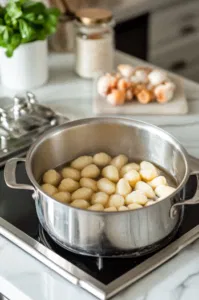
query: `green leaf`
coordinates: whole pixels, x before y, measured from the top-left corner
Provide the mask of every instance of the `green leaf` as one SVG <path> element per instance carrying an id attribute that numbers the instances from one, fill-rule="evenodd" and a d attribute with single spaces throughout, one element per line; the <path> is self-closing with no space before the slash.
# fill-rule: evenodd
<path id="1" fill-rule="evenodd" d="M 13 34 L 13 30 L 9 27 L 7 26 L 2 34 L 4 34 L 2 36 L 5 43 L 8 43 L 10 41 Z"/>
<path id="2" fill-rule="evenodd" d="M 53 8 L 48 8 L 47 11 L 48 16 L 49 15 L 53 15 L 57 17 L 61 16 L 60 15 L 60 12 L 58 8 L 52 7 Z"/>
<path id="3" fill-rule="evenodd" d="M 28 13 L 24 15 L 24 19 L 32 23 L 37 24 L 43 24 L 45 21 L 44 16 L 41 14 L 37 15 L 34 13 Z"/>
<path id="4" fill-rule="evenodd" d="M 19 28 L 22 39 L 28 42 L 29 41 L 33 40 L 35 38 L 36 34 L 35 29 L 31 26 L 25 21 L 22 19 L 20 19 L 19 22 Z"/>
<path id="5" fill-rule="evenodd" d="M 0 25 L 0 34 L 1 34 L 5 31 L 6 27 L 6 25 Z"/>
<path id="6" fill-rule="evenodd" d="M 4 42 L 1 34 L 0 36 L 0 46 L 6 48 L 7 44 L 7 43 Z"/>
<path id="7" fill-rule="evenodd" d="M 38 30 L 37 33 L 37 39 L 40 40 L 45 40 L 47 35 L 48 35 L 44 29 L 42 30 Z"/>
<path id="8" fill-rule="evenodd" d="M 15 2 L 11 0 L 10 0 L 6 6 L 6 10 L 8 14 L 11 18 L 15 18 L 16 19 L 22 16 L 22 11 L 20 5 L 20 3 Z"/>
<path id="9" fill-rule="evenodd" d="M 23 16 L 23 18 L 27 20 L 27 21 L 34 22 L 36 17 L 35 14 L 36 13 L 25 13 Z"/>
<path id="10" fill-rule="evenodd" d="M 56 26 L 57 24 L 57 16 L 52 14 L 50 16 L 49 14 L 47 20 L 48 22 L 49 23 Z"/>
<path id="11" fill-rule="evenodd" d="M 10 16 L 6 13 L 4 17 L 4 22 L 5 20 L 6 25 L 11 25 L 12 24 L 12 20 Z"/>
<path id="12" fill-rule="evenodd" d="M 8 42 L 10 37 L 9 34 L 9 29 L 8 31 L 7 27 L 3 33 L 3 39 L 6 44 Z"/>
<path id="13" fill-rule="evenodd" d="M 49 35 L 50 35 L 56 32 L 56 27 L 53 25 L 49 23 L 47 23 L 45 24 L 45 28 L 48 36 Z"/>
<path id="14" fill-rule="evenodd" d="M 0 17 L 3 17 L 5 13 L 5 8 L 1 6 L 0 7 Z"/>
<path id="15" fill-rule="evenodd" d="M 12 26 L 15 30 L 18 29 L 18 19 L 12 19 Z"/>
<path id="16" fill-rule="evenodd" d="M 6 49 L 6 56 L 8 57 L 12 57 L 14 49 L 12 45 L 8 45 Z"/>
<path id="17" fill-rule="evenodd" d="M 37 24 L 43 24 L 45 21 L 45 19 L 43 15 L 41 14 L 40 13 L 37 17 L 37 18 L 35 22 Z"/>
<path id="18" fill-rule="evenodd" d="M 18 29 L 18 19 L 12 18 L 6 13 L 4 17 L 4 20 L 6 24 L 7 25 L 11 27 L 15 30 L 16 29 Z"/>
<path id="19" fill-rule="evenodd" d="M 14 48 L 14 49 L 18 47 L 19 46 L 21 42 L 21 38 L 20 34 L 16 34 L 18 33 L 14 34 L 11 38 L 11 44 Z"/>
<path id="20" fill-rule="evenodd" d="M 40 14 L 46 10 L 46 9 L 45 5 L 41 2 L 27 1 L 25 2 L 24 2 L 23 6 L 22 6 L 25 13 L 29 12 L 32 13 Z"/>

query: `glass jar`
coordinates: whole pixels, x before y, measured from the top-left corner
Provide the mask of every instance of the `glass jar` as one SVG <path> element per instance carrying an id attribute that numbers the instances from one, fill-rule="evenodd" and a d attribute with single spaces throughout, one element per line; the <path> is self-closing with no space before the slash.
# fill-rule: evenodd
<path id="1" fill-rule="evenodd" d="M 113 26 L 114 24 L 111 12 L 107 10 L 101 9 L 87 8 L 89 9 L 80 9 L 76 14 L 76 36 L 75 59 L 75 69 L 77 74 L 82 77 L 87 78 L 94 78 L 98 72 L 109 72 L 113 70 L 114 46 L 114 35 Z"/>

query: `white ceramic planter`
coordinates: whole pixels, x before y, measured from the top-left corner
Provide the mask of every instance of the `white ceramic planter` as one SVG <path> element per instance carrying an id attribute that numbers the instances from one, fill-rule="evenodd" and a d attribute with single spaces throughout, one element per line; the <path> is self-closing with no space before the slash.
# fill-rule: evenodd
<path id="1" fill-rule="evenodd" d="M 0 60 L 1 80 L 2 84 L 10 89 L 21 90 L 29 89 L 38 87 L 44 84 L 48 79 L 48 61 L 47 40 L 43 41 L 37 41 L 21 45 L 15 50 L 13 56 L 9 59 L 5 54 L 5 49 L 0 48 Z"/>

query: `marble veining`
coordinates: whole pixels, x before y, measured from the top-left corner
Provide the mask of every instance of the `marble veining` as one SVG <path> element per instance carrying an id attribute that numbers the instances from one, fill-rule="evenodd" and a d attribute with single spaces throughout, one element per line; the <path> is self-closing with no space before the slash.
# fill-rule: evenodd
<path id="1" fill-rule="evenodd" d="M 79 287 L 71 284 L 10 242 L 0 236 L 0 292 L 12 300 L 67 300 L 73 299 L 92 300 L 97 299 Z M 128 288 L 113 298 L 116 300 L 199 300 L 199 239 L 168 262 L 138 282 Z M 47 85 L 34 91 L 38 97 L 39 101 L 68 116 L 71 120 L 80 118 L 93 116 L 92 111 L 92 98 L 93 94 L 92 81 L 82 80 L 74 74 L 73 69 L 74 57 L 71 55 L 60 55 L 51 55 L 49 60 L 50 68 L 50 79 Z M 184 85 L 189 107 L 189 113 L 184 116 L 136 116 L 136 118 L 160 126 L 175 136 L 186 148 L 189 153 L 199 158 L 199 140 L 198 136 L 199 128 L 199 84 L 184 79 Z M 116 55 L 116 64 L 121 63 L 143 64 L 143 62 L 127 55 L 118 52 Z M 0 92 L 0 97 L 10 95 L 14 95 L 15 92 L 1 87 Z"/>

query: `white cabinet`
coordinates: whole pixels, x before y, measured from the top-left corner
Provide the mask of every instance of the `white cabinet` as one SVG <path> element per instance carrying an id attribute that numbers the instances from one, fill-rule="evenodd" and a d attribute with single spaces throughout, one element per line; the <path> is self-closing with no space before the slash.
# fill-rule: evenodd
<path id="1" fill-rule="evenodd" d="M 173 71 L 188 77 L 194 75 L 189 71 L 198 67 L 199 67 L 199 0 L 194 0 L 190 1 L 181 1 L 177 4 L 157 11 L 151 14 L 149 23 L 148 42 L 149 47 L 148 54 L 148 60 L 152 63 Z"/>
<path id="2" fill-rule="evenodd" d="M 158 10 L 150 15 L 149 28 L 149 44 L 150 48 L 160 47 L 160 46 L 184 37 L 194 33 L 199 32 L 199 0 L 194 0 L 192 1 L 180 2 L 177 4 L 173 5 L 166 9 Z"/>
<path id="3" fill-rule="evenodd" d="M 152 53 L 151 51 L 150 61 L 157 65 L 175 72 L 179 72 L 182 70 L 186 69 L 190 69 L 192 65 L 195 66 L 195 64 L 199 63 L 199 33 L 194 35 L 190 36 L 186 39 L 182 40 L 177 40 L 171 44 L 167 43 L 164 47 L 160 48 L 156 48 Z"/>

